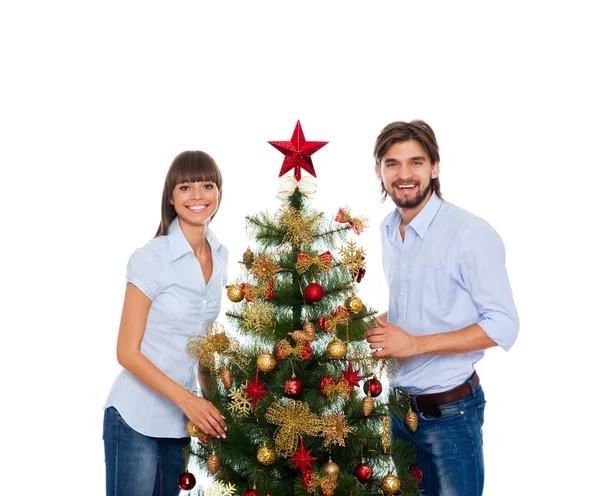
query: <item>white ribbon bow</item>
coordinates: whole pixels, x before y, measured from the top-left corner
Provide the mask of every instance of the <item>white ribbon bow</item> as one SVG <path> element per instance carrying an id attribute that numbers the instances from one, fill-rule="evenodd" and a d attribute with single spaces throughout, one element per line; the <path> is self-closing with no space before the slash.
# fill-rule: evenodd
<path id="1" fill-rule="evenodd" d="M 278 191 L 278 196 L 286 198 L 292 195 L 297 188 L 300 192 L 300 193 L 308 197 L 310 197 L 315 194 L 317 186 L 315 181 L 309 176 L 304 176 L 299 182 L 292 176 L 283 176 L 278 179 L 280 179 L 280 183 Z"/>

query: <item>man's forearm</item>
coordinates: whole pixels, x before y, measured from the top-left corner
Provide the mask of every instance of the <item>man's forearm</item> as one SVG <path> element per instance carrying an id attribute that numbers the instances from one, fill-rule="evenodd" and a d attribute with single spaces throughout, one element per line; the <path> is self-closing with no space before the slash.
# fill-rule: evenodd
<path id="1" fill-rule="evenodd" d="M 494 341 L 490 339 L 483 329 L 478 324 L 474 324 L 460 330 L 444 333 L 422 336 L 414 336 L 414 355 L 436 355 L 469 353 L 487 349 L 498 345 Z"/>

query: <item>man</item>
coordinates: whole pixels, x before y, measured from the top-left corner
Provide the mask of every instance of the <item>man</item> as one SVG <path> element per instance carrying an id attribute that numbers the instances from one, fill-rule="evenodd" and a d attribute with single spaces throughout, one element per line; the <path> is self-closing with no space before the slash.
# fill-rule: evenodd
<path id="1" fill-rule="evenodd" d="M 483 494 L 484 472 L 481 428 L 483 424 L 485 399 L 474 365 L 484 356 L 484 350 L 496 346 L 508 351 L 517 337 L 519 322 L 505 266 L 505 254 L 502 240 L 488 223 L 442 199 L 439 177 L 439 150 L 434 132 L 424 121 L 414 120 L 410 122 L 394 122 L 385 127 L 377 138 L 374 151 L 375 171 L 381 183 L 383 199 L 390 196 L 397 208 L 384 218 L 381 227 L 383 266 L 389 289 L 389 309 L 377 319 L 377 326 L 365 334 L 377 357 L 386 356 L 403 358 L 404 362 L 397 377 L 390 380 L 393 395 L 401 391 L 411 395 L 411 405 L 418 417 L 418 427 L 414 433 L 402 418 L 392 417 L 392 434 L 414 444 L 419 466 L 423 473 L 421 488 L 429 496 L 470 496 Z"/>

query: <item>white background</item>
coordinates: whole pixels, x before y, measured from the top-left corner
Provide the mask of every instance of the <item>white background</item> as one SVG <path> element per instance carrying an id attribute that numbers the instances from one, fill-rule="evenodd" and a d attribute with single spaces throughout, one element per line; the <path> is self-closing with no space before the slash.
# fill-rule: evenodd
<path id="1" fill-rule="evenodd" d="M 597 245 L 592 242 L 597 225 L 599 107 L 597 65 L 598 28 L 587 2 L 303 2 L 64 2 L 5 2 L 0 9 L 0 147 L 2 226 L 1 306 L 2 450 L 2 494 L 49 490 L 65 495 L 104 495 L 102 405 L 117 372 L 115 345 L 124 289 L 125 266 L 130 253 L 153 236 L 158 224 L 162 182 L 171 159 L 183 149 L 202 149 L 216 158 L 225 178 L 223 205 L 211 227 L 231 251 L 230 278 L 240 273 L 236 262 L 247 245 L 244 216 L 262 210 L 276 210 L 277 177 L 283 156 L 266 141 L 289 140 L 299 118 L 308 140 L 330 142 L 312 157 L 320 184 L 314 207 L 332 214 L 342 205 L 370 219 L 371 228 L 357 239 L 367 250 L 368 271 L 360 289 L 364 301 L 384 311 L 387 299 L 380 261 L 377 225 L 393 204 L 379 205 L 379 184 L 373 172 L 372 147 L 380 128 L 394 120 L 424 119 L 436 130 L 441 150 L 441 181 L 444 198 L 485 218 L 501 235 L 506 245 L 508 270 L 521 319 L 521 333 L 512 351 L 490 350 L 478 367 L 488 400 L 485 428 L 486 496 L 596 492 L 597 411 L 592 405 L 597 379 Z"/>

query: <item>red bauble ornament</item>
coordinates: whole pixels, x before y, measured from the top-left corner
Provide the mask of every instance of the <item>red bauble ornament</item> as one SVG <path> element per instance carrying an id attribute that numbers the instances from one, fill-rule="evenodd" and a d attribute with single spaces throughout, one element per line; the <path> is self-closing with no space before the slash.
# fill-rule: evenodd
<path id="1" fill-rule="evenodd" d="M 326 389 L 327 385 L 331 384 L 335 384 L 335 379 L 331 376 L 327 376 L 322 379 L 322 380 L 320 384 L 320 389 L 322 393 L 323 396 L 327 396 L 326 391 Z"/>
<path id="2" fill-rule="evenodd" d="M 302 383 L 298 378 L 292 377 L 285 382 L 284 388 L 284 392 L 287 396 L 291 398 L 299 396 L 302 392 Z"/>
<path id="3" fill-rule="evenodd" d="M 354 473 L 357 478 L 360 482 L 365 483 L 372 479 L 373 474 L 373 470 L 369 464 L 362 462 L 355 468 Z"/>
<path id="4" fill-rule="evenodd" d="M 251 489 L 244 493 L 244 496 L 259 496 L 259 495 L 255 490 Z"/>
<path id="5" fill-rule="evenodd" d="M 183 490 L 190 490 L 194 488 L 196 484 L 196 480 L 194 475 L 186 470 L 186 472 L 182 473 L 178 478 L 178 486 Z"/>
<path id="6" fill-rule="evenodd" d="M 382 392 L 382 385 L 378 379 L 374 378 L 367 381 L 365 381 L 363 389 L 366 395 L 370 390 L 370 392 L 372 397 L 376 397 L 380 395 Z"/>
<path id="7" fill-rule="evenodd" d="M 423 475 L 422 471 L 417 467 L 412 467 L 410 470 L 411 473 L 417 482 L 421 482 Z"/>
<path id="8" fill-rule="evenodd" d="M 304 295 L 307 301 L 312 302 L 310 303 L 315 303 L 319 301 L 323 298 L 324 294 L 324 290 L 322 286 L 316 282 L 312 282 L 305 288 Z"/>
<path id="9" fill-rule="evenodd" d="M 279 176 L 281 176 L 292 169 L 294 169 L 294 177 L 298 182 L 301 178 L 301 167 L 316 178 L 316 174 L 312 162 L 311 155 L 329 142 L 308 142 L 305 139 L 299 119 L 290 141 L 270 141 L 268 142 L 286 156 L 285 157 Z"/>

